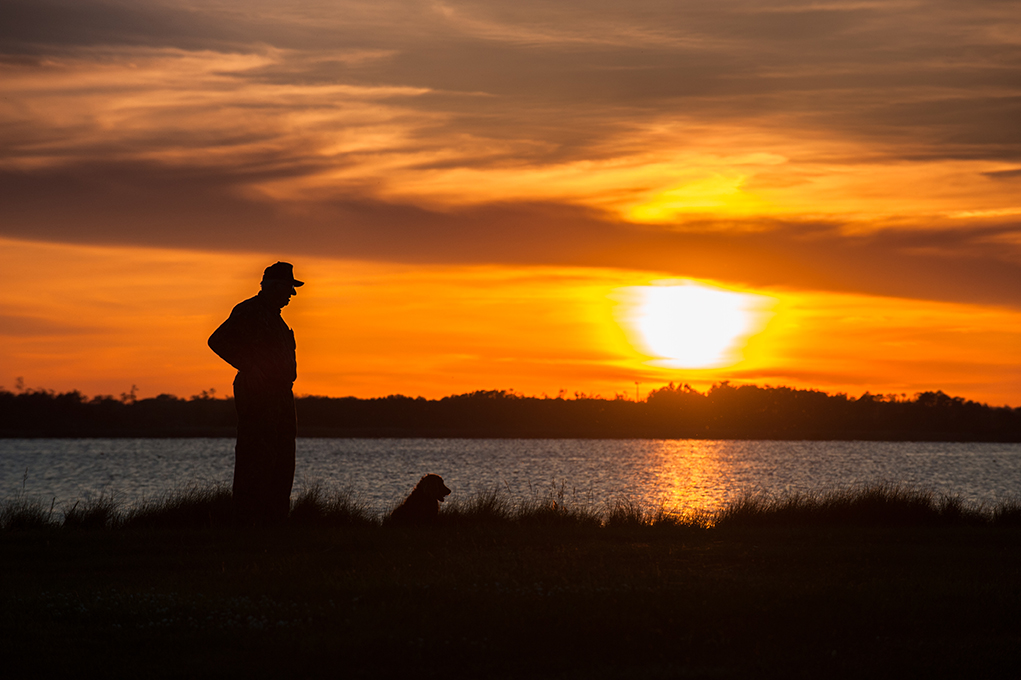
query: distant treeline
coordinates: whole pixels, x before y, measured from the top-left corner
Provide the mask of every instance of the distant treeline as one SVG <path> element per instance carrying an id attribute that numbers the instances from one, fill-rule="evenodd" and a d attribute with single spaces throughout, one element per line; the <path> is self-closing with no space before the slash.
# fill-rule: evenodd
<path id="1" fill-rule="evenodd" d="M 670 385 L 649 393 L 644 401 L 590 397 L 579 394 L 574 399 L 524 396 L 510 391 L 479 391 L 433 400 L 396 395 L 370 399 L 305 396 L 297 399 L 299 436 L 344 437 L 597 438 L 802 439 L 962 441 L 1021 442 L 1021 408 L 993 407 L 938 392 L 921 392 L 911 399 L 866 393 L 858 398 L 783 387 L 734 386 L 724 381 L 703 393 L 686 386 Z M 89 398 L 77 391 L 59 394 L 44 389 L 15 392 L 0 391 L 0 437 L 152 437 L 233 436 L 236 422 L 233 400 L 204 393 L 185 399 L 166 394 L 139 400 L 132 394 Z"/>

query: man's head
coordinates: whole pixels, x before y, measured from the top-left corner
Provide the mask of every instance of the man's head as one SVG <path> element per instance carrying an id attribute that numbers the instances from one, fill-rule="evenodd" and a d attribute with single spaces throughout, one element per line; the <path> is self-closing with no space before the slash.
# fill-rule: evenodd
<path id="1" fill-rule="evenodd" d="M 278 262 L 265 269 L 261 285 L 263 295 L 273 304 L 281 308 L 287 305 L 291 296 L 296 295 L 296 288 L 304 285 L 304 282 L 296 280 L 293 276 L 293 267 L 290 263 Z"/>

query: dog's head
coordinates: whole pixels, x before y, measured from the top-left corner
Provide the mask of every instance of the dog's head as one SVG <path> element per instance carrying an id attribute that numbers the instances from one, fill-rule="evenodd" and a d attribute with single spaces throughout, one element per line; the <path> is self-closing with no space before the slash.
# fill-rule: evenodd
<path id="1" fill-rule="evenodd" d="M 440 476 L 433 474 L 426 474 L 414 488 L 428 497 L 443 502 L 446 496 L 450 494 L 451 490 L 446 486 Z"/>

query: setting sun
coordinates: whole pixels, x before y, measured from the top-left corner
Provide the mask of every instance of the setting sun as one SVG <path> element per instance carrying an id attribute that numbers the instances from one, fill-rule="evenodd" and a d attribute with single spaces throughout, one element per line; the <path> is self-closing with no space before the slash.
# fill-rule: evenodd
<path id="1" fill-rule="evenodd" d="M 627 288 L 624 302 L 625 309 L 622 320 L 636 347 L 647 354 L 659 358 L 655 365 L 672 368 L 709 368 L 731 365 L 739 361 L 743 341 L 763 327 L 766 315 L 763 302 L 769 298 L 724 290 L 688 282 L 679 284 L 664 282 L 658 285 Z"/>

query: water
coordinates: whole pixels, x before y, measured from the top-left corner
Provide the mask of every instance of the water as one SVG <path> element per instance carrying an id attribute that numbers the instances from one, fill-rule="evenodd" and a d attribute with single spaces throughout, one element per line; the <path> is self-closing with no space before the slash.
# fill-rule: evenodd
<path id="1" fill-rule="evenodd" d="M 378 513 L 404 497 L 424 473 L 439 473 L 457 497 L 464 498 L 478 491 L 499 488 L 512 500 L 539 497 L 562 485 L 570 501 L 595 509 L 623 496 L 651 508 L 662 506 L 677 510 L 712 509 L 749 493 L 780 495 L 791 492 L 818 492 L 865 483 L 885 482 L 957 496 L 968 503 L 989 505 L 1021 497 L 1021 444 L 957 443 L 653 440 L 566 440 L 324 439 L 298 439 L 295 493 L 313 482 L 345 491 Z M 230 483 L 233 465 L 233 439 L 0 439 L 0 498 L 9 499 L 21 495 L 62 509 L 81 499 L 103 494 L 128 505 L 191 487 Z"/>

